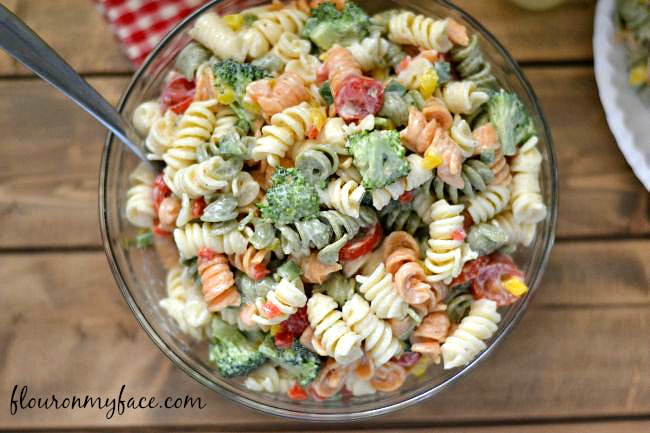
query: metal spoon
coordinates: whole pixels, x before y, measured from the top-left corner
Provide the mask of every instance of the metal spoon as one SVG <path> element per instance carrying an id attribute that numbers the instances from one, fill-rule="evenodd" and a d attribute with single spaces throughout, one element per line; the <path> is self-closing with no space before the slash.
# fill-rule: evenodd
<path id="1" fill-rule="evenodd" d="M 0 3 L 0 47 L 30 70 L 63 93 L 91 115 L 120 139 L 131 152 L 154 168 L 154 164 L 146 158 L 144 150 L 136 144 L 140 141 L 131 124 L 124 119 L 116 109 L 91 86 L 63 59 L 21 20 Z"/>

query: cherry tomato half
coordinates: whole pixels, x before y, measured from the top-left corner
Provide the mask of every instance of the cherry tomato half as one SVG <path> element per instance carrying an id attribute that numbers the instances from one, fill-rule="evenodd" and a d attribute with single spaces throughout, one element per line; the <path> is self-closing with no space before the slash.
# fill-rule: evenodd
<path id="1" fill-rule="evenodd" d="M 163 175 L 161 172 L 155 179 L 153 189 L 153 207 L 156 213 L 158 212 L 161 202 L 171 194 L 171 191 L 164 181 Z"/>
<path id="2" fill-rule="evenodd" d="M 293 400 L 301 401 L 302 400 L 307 400 L 308 396 L 307 392 L 301 387 L 296 382 L 288 391 L 288 396 Z"/>
<path id="3" fill-rule="evenodd" d="M 195 86 L 194 82 L 190 81 L 183 77 L 177 77 L 166 84 L 161 95 L 163 110 L 171 109 L 177 114 L 182 114 L 189 106 L 193 100 L 195 90 Z"/>
<path id="4" fill-rule="evenodd" d="M 356 236 L 355 238 L 347 242 L 341 249 L 339 253 L 339 260 L 344 261 L 349 261 L 354 260 L 372 251 L 378 245 L 382 238 L 382 230 L 381 225 L 377 223 L 369 229 Z"/>
<path id="5" fill-rule="evenodd" d="M 199 197 L 199 198 L 195 200 L 192 204 L 191 211 L 193 218 L 198 218 L 202 215 L 206 205 L 205 201 L 203 197 Z"/>
<path id="6" fill-rule="evenodd" d="M 293 343 L 294 336 L 290 333 L 285 331 L 279 331 L 274 335 L 275 344 L 278 348 L 287 349 L 291 347 Z"/>

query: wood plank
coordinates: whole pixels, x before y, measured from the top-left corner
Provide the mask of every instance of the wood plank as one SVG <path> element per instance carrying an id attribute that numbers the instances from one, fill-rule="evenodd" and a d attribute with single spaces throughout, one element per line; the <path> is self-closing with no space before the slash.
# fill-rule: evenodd
<path id="1" fill-rule="evenodd" d="M 0 263 L 0 280 L 11 282 L 8 290 L 0 291 L 0 304 L 6 307 L 0 318 L 0 388 L 10 390 L 17 384 L 29 384 L 29 394 L 35 396 L 86 394 L 112 398 L 125 383 L 128 396 L 154 396 L 158 399 L 188 395 L 201 398 L 207 409 L 127 411 L 124 415 L 107 420 L 103 411 L 90 409 L 76 410 L 73 417 L 66 410 L 20 411 L 13 417 L 6 411 L 0 412 L 0 425 L 7 429 L 56 427 L 60 428 L 114 426 L 208 425 L 224 429 L 238 427 L 253 429 L 297 425 L 255 413 L 222 399 L 193 381 L 179 370 L 154 347 L 129 312 L 113 283 L 102 253 L 4 254 Z M 359 424 L 366 427 L 401 428 L 411 423 L 421 426 L 434 423 L 490 421 L 499 422 L 546 418 L 626 416 L 647 414 L 650 407 L 650 351 L 646 341 L 650 331 L 650 307 L 647 302 L 639 302 L 639 292 L 647 296 L 647 261 L 645 278 L 625 288 L 616 266 L 585 281 L 584 275 L 567 271 L 571 264 L 559 259 L 548 272 L 550 276 L 558 264 L 568 268 L 557 272 L 563 277 L 546 281 L 522 322 L 482 366 L 443 395 L 393 415 Z M 590 296 L 612 303 L 587 306 L 584 297 Z M 10 393 L 1 393 L 0 406 L 7 407 Z M 610 290 L 621 295 L 616 300 L 603 293 Z M 562 292 L 576 291 L 575 298 L 563 297 Z M 650 240 L 634 248 L 648 250 Z M 583 243 L 576 243 L 576 256 Z M 575 287 L 592 288 L 590 292 Z"/>
<path id="2" fill-rule="evenodd" d="M 96 198 L 97 172 L 105 132 L 79 109 L 45 84 L 31 79 L 0 81 L 1 106 L 5 115 L 0 118 L 0 130 L 6 131 L 0 151 L 0 223 L 16 229 L 0 231 L 0 248 L 78 246 L 101 245 L 97 227 Z M 558 233 L 559 237 L 620 236 L 650 234 L 648 195 L 627 165 L 608 130 L 597 97 L 592 71 L 586 68 L 565 68 L 561 69 L 527 68 L 528 75 L 537 91 L 550 122 L 555 141 L 560 173 L 560 210 Z M 102 78 L 89 80 L 110 100 L 115 102 L 128 81 L 124 78 Z M 42 224 L 44 206 L 47 210 L 48 225 Z"/>
<path id="3" fill-rule="evenodd" d="M 483 2 L 461 0 L 456 2 L 459 6 L 478 19 L 502 42 L 518 61 L 547 61 L 591 59 L 591 39 L 594 2 L 587 0 L 571 0 L 561 7 L 547 12 L 537 13 L 526 11 L 513 5 L 506 0 Z M 103 18 L 89 0 L 50 0 L 46 2 L 39 0 L 12 0 L 4 3 L 25 21 L 71 64 L 74 68 L 83 73 L 127 73 L 132 69 Z M 28 71 L 13 61 L 5 53 L 0 53 L 0 75 L 26 75 Z"/>
<path id="4" fill-rule="evenodd" d="M 96 8 L 94 1 L 82 0 L 11 0 L 3 3 L 24 21 L 72 66 L 76 70 L 82 73 L 104 73 L 127 72 L 132 70 L 131 65 L 119 46 L 104 19 Z M 0 75 L 30 75 L 29 71 L 9 57 L 6 53 L 0 51 Z"/>

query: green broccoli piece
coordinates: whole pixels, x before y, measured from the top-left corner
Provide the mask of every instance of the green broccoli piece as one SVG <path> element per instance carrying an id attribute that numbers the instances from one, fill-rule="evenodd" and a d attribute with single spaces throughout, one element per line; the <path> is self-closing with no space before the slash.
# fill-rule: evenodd
<path id="1" fill-rule="evenodd" d="M 275 344 L 273 336 L 268 335 L 259 348 L 259 352 L 281 367 L 288 371 L 291 376 L 299 382 L 300 386 L 305 387 L 317 377 L 321 367 L 321 361 L 318 355 L 310 351 L 303 346 L 295 338 L 291 347 L 287 349 L 278 348 Z"/>
<path id="2" fill-rule="evenodd" d="M 328 81 L 325 81 L 321 86 L 319 89 L 319 93 L 320 95 L 328 106 L 334 103 L 334 100 L 330 85 Z"/>
<path id="3" fill-rule="evenodd" d="M 340 13 L 332 2 L 326 2 L 320 4 L 315 8 L 311 9 L 311 16 L 306 22 L 302 32 L 302 36 L 309 39 L 320 48 L 323 50 L 327 50 L 337 43 L 343 46 L 347 46 L 367 36 L 369 32 L 370 22 L 369 18 L 363 9 L 352 2 L 346 2 L 343 9 Z"/>
<path id="4" fill-rule="evenodd" d="M 524 105 L 515 93 L 501 89 L 500 91 L 492 95 L 487 104 L 488 108 L 489 119 L 494 125 L 497 130 L 502 146 L 503 153 L 508 156 L 515 155 L 517 146 L 537 133 L 533 123 Z"/>
<path id="5" fill-rule="evenodd" d="M 265 362 L 266 358 L 236 327 L 228 324 L 219 318 L 213 318 L 211 325 L 212 340 L 209 347 L 209 361 L 214 363 L 217 367 L 221 375 L 228 378 L 238 376 L 242 376 L 247 374 Z"/>
<path id="6" fill-rule="evenodd" d="M 297 221 L 316 217 L 319 211 L 320 201 L 318 190 L 314 184 L 307 182 L 303 173 L 294 168 L 287 169 L 283 168 L 279 168 L 272 176 L 272 187 L 268 190 L 264 201 L 258 205 L 262 213 L 262 217 L 282 226 Z"/>
<path id="7" fill-rule="evenodd" d="M 237 99 L 239 102 L 245 93 L 247 85 L 254 81 L 268 77 L 269 75 L 263 68 L 247 63 L 241 63 L 231 59 L 215 62 L 212 68 L 215 78 L 215 86 L 222 94 L 229 88 L 233 90 Z"/>
<path id="8" fill-rule="evenodd" d="M 407 175 L 410 171 L 410 167 L 405 157 L 405 149 L 401 144 L 399 134 L 396 130 L 362 131 L 348 137 L 347 147 L 353 156 L 353 162 L 362 175 L 364 187 L 370 190 L 380 188 L 392 183 L 398 179 Z"/>

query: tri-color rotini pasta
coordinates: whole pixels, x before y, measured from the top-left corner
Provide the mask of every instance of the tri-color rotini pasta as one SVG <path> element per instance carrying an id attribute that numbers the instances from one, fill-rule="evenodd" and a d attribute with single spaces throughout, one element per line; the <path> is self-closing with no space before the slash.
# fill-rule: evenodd
<path id="1" fill-rule="evenodd" d="M 501 87 L 477 37 L 452 18 L 429 17 L 402 10 L 385 11 L 373 17 L 351 2 L 278 2 L 224 16 L 207 11 L 189 33 L 193 41 L 180 52 L 158 98 L 145 101 L 133 110 L 133 124 L 145 143 L 148 157 L 166 164 L 159 175 L 140 165 L 132 173 L 124 204 L 125 217 L 135 227 L 136 247 L 156 246 L 167 268 L 166 295 L 159 305 L 171 318 L 166 327 L 208 342 L 208 363 L 226 378 L 240 378 L 240 384 L 256 392 L 285 394 L 292 399 L 322 399 L 392 392 L 430 368 L 458 368 L 472 362 L 498 330 L 499 310 L 527 295 L 525 276 L 509 255 L 536 242 L 536 227 L 548 214 L 540 181 L 544 162 L 533 121 L 517 94 Z"/>

